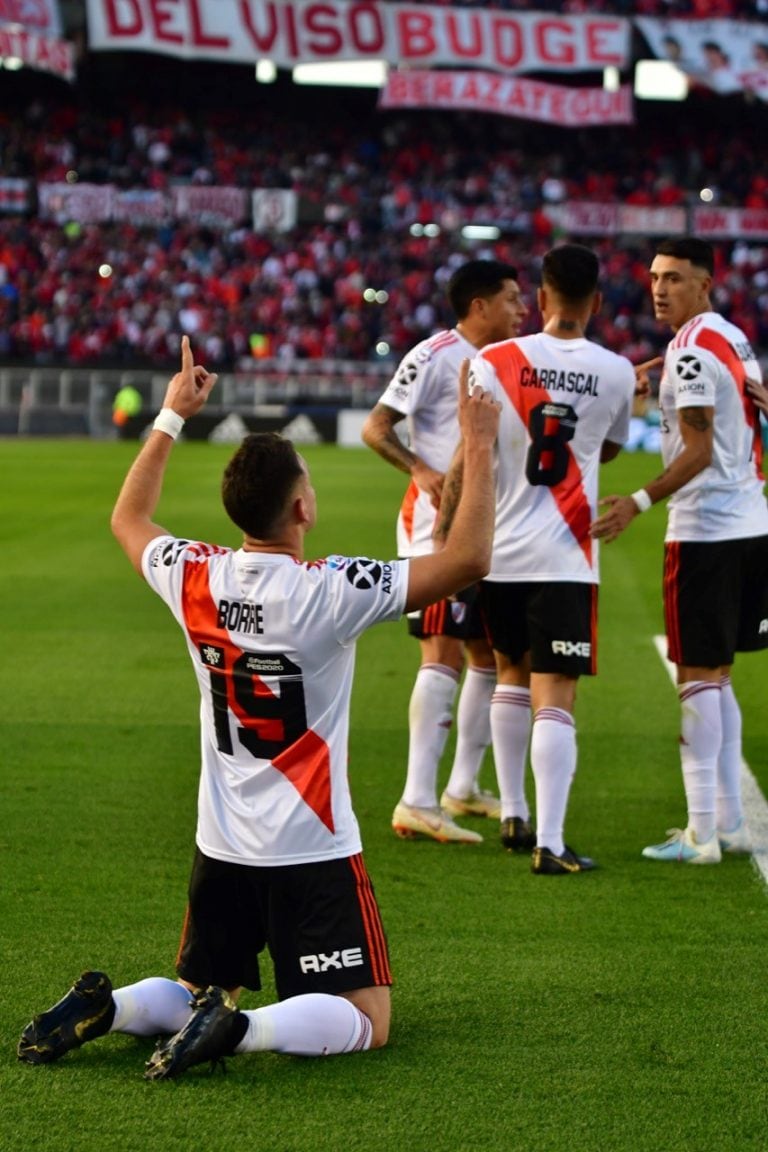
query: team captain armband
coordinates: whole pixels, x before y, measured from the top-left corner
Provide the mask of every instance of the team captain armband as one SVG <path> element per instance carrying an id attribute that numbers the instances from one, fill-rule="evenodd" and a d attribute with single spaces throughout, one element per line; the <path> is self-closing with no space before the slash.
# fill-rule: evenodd
<path id="1" fill-rule="evenodd" d="M 181 431 L 185 423 L 185 419 L 172 409 L 167 407 L 162 409 L 155 419 L 152 429 L 163 432 L 175 440 Z"/>
<path id="2" fill-rule="evenodd" d="M 632 494 L 630 498 L 632 499 L 640 513 L 646 512 L 651 507 L 653 502 L 649 494 L 645 488 L 642 488 Z"/>

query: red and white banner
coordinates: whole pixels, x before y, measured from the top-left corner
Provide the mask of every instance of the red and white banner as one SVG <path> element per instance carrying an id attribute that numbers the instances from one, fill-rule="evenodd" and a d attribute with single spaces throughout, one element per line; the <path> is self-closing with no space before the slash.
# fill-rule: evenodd
<path id="1" fill-rule="evenodd" d="M 114 185 L 99 185 L 87 183 L 73 184 L 62 182 L 54 183 L 39 183 L 37 187 L 38 195 L 39 215 L 41 219 L 49 219 L 61 224 L 76 222 L 84 224 L 105 222 L 113 217 L 113 201 L 116 191 Z"/>
<path id="2" fill-rule="evenodd" d="M 384 109 L 421 107 L 469 110 L 499 114 L 568 127 L 580 127 L 608 124 L 628 124 L 633 122 L 632 91 L 627 85 L 611 93 L 601 88 L 573 88 L 477 71 L 405 71 L 391 73 L 379 99 L 379 107 Z"/>
<path id="3" fill-rule="evenodd" d="M 15 24 L 40 35 L 57 38 L 63 34 L 58 0 L 0 0 L 0 24 Z"/>
<path id="4" fill-rule="evenodd" d="M 627 19 L 605 15 L 559 15 L 543 12 L 520 12 L 350 0 L 87 0 L 89 43 L 92 50 L 139 50 L 189 58 L 203 58 L 245 63 L 267 57 L 283 68 L 299 63 L 375 59 L 397 64 L 475 67 L 506 72 L 600 70 L 609 66 L 624 67 L 628 64 L 631 26 Z"/>
<path id="5" fill-rule="evenodd" d="M 717 239 L 732 240 L 736 238 L 768 239 L 768 209 L 696 207 L 692 213 L 692 231 L 695 235 L 712 240 Z"/>
<path id="6" fill-rule="evenodd" d="M 248 191 L 237 187 L 220 186 L 176 185 L 169 189 L 172 200 L 172 212 L 175 217 L 181 219 L 193 219 L 199 223 L 211 227 L 240 225 L 248 216 L 249 208 Z"/>
<path id="7" fill-rule="evenodd" d="M 0 212 L 15 213 L 20 214 L 25 212 L 29 206 L 30 181 L 23 178 L 0 178 Z"/>
<path id="8" fill-rule="evenodd" d="M 612 236 L 621 234 L 662 236 L 686 233 L 689 224 L 685 207 L 649 207 L 611 203 L 602 203 L 574 201 L 545 208 L 546 214 L 557 227 L 570 235 L 597 236 Z"/>
<path id="9" fill-rule="evenodd" d="M 75 75 L 75 54 L 74 45 L 67 41 L 38 34 L 20 26 L 0 24 L 0 57 L 9 57 L 19 59 L 25 66 L 50 73 L 71 81 Z"/>
<path id="10" fill-rule="evenodd" d="M 688 76 L 692 84 L 706 87 L 720 94 L 748 91 L 768 102 L 768 25 L 746 21 L 722 20 L 662 20 L 650 18 L 637 18 L 636 23 L 656 57 L 670 61 Z"/>
<path id="11" fill-rule="evenodd" d="M 248 220 L 250 204 L 248 191 L 237 187 L 173 185 L 167 192 L 148 190 L 123 190 L 114 185 L 99 185 L 88 183 L 70 184 L 59 182 L 37 184 L 40 217 L 62 224 L 72 221 L 83 223 L 98 223 L 113 220 L 126 220 L 138 225 L 157 225 L 170 220 L 195 220 L 197 224 L 213 227 L 231 227 Z"/>

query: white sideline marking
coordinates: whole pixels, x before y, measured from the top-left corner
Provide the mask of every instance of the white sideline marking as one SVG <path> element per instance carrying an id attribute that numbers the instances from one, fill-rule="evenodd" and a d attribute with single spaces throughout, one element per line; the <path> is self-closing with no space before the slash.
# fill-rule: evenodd
<path id="1" fill-rule="evenodd" d="M 768 883 L 768 802 L 747 762 L 742 757 L 741 776 L 742 797 L 745 817 L 754 846 L 752 856 L 753 863 L 764 883 Z M 666 635 L 655 635 L 654 644 L 673 684 L 677 685 L 676 666 L 666 658 Z"/>

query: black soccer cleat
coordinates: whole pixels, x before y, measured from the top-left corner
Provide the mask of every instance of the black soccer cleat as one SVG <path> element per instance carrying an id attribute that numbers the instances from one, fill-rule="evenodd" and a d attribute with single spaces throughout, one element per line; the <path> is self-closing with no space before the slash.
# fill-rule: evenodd
<path id="1" fill-rule="evenodd" d="M 532 850 L 536 843 L 536 835 L 530 823 L 520 817 L 513 817 L 502 820 L 500 839 L 503 847 L 509 851 L 520 852 L 527 852 Z"/>
<path id="2" fill-rule="evenodd" d="M 561 875 L 585 872 L 595 869 L 597 865 L 593 859 L 578 855 L 566 846 L 562 855 L 556 855 L 549 848 L 537 846 L 533 849 L 532 857 L 531 870 L 534 874 Z"/>
<path id="3" fill-rule="evenodd" d="M 67 994 L 47 1011 L 35 1017 L 24 1030 L 17 1046 L 17 1055 L 20 1060 L 37 1065 L 53 1062 L 69 1051 L 108 1032 L 114 1018 L 115 1006 L 112 997 L 112 986 L 107 974 L 87 970 L 81 975 Z"/>
<path id="4" fill-rule="evenodd" d="M 193 1010 L 190 1018 L 181 1030 L 171 1038 L 160 1042 L 145 1067 L 144 1078 L 148 1080 L 172 1079 L 179 1076 L 191 1066 L 208 1061 L 214 1066 L 232 1053 L 246 1032 L 248 1024 L 246 1016 L 239 1011 L 227 992 L 215 985 L 196 992 L 190 1002 Z"/>

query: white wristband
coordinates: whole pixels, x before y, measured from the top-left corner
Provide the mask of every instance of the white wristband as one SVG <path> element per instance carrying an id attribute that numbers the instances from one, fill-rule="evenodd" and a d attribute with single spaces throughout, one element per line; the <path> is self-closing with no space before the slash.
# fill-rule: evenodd
<path id="1" fill-rule="evenodd" d="M 177 413 L 172 408 L 163 408 L 157 416 L 153 424 L 153 429 L 165 433 L 175 440 L 181 431 L 185 423 L 185 419 Z"/>
<path id="2" fill-rule="evenodd" d="M 640 513 L 646 512 L 651 507 L 653 502 L 649 494 L 645 488 L 642 488 L 632 494 L 630 498 L 632 499 Z"/>

